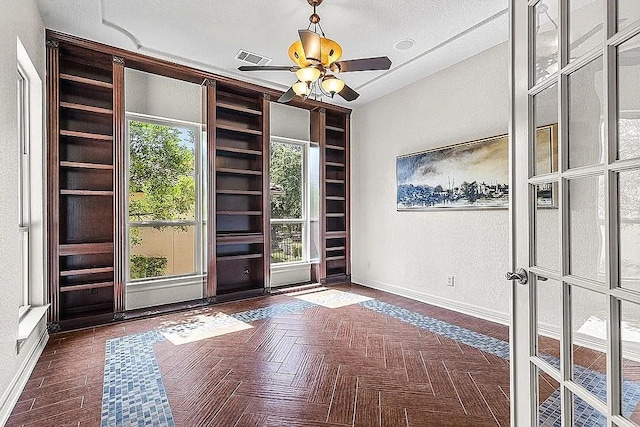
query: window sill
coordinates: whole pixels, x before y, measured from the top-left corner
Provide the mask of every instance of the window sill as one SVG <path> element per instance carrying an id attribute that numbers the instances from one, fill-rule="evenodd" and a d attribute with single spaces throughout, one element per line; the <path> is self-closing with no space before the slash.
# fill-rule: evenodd
<path id="1" fill-rule="evenodd" d="M 50 305 L 47 304 L 42 306 L 32 306 L 28 312 L 20 319 L 19 323 L 17 343 L 18 351 L 22 345 L 30 336 L 47 312 Z"/>

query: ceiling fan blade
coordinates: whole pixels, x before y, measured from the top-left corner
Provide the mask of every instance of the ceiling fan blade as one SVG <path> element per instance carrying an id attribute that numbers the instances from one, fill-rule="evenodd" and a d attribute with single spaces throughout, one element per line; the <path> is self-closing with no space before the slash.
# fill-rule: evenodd
<path id="1" fill-rule="evenodd" d="M 321 44 L 320 35 L 312 31 L 308 30 L 299 30 L 299 36 L 301 41 L 305 56 L 308 61 L 316 62 L 321 63 Z"/>
<path id="2" fill-rule="evenodd" d="M 388 57 L 384 56 L 383 57 L 379 57 L 358 59 L 341 61 L 336 62 L 341 72 L 365 71 L 370 70 L 388 70 L 391 66 L 391 61 Z"/>
<path id="3" fill-rule="evenodd" d="M 240 71 L 290 71 L 294 72 L 298 70 L 298 67 L 290 66 L 241 66 L 237 68 Z"/>
<path id="4" fill-rule="evenodd" d="M 293 89 L 293 87 L 292 87 L 282 95 L 277 101 L 277 102 L 282 103 L 286 103 L 292 100 L 295 95 L 296 95 Z"/>
<path id="5" fill-rule="evenodd" d="M 342 90 L 337 94 L 347 101 L 352 101 L 356 99 L 360 96 L 360 94 L 356 92 L 348 86 L 347 87 L 346 83 Z"/>

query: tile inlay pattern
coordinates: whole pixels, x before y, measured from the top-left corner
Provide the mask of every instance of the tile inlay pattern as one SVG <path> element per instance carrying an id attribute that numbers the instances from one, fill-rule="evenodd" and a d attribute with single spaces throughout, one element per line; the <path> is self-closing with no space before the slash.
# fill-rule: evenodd
<path id="1" fill-rule="evenodd" d="M 368 288 L 347 284 L 331 288 L 354 292 L 332 297 L 352 304 L 332 309 L 285 294 L 231 303 L 52 336 L 9 419 L 6 426 L 41 427 L 115 425 L 200 426 L 396 426 L 509 426 L 509 375 L 507 327 Z M 199 317 L 214 316 L 218 313 L 251 324 L 250 328 L 175 345 L 165 339 L 161 332 L 176 327 L 182 333 Z M 592 350 L 580 347 L 575 362 L 583 366 L 581 383 L 601 398 L 605 392 L 605 356 Z M 640 418 L 637 406 L 640 363 L 625 360 L 624 411 L 636 424 Z M 541 412 L 545 425 L 558 425 L 557 383 L 545 374 L 541 375 Z M 576 425 L 600 425 L 602 417 L 583 402 L 576 400 Z M 550 340 L 542 348 L 551 355 L 547 361 L 557 366 L 557 344 Z M 372 298 L 367 301 L 358 301 L 354 294 Z"/>
<path id="2" fill-rule="evenodd" d="M 191 324 L 187 323 L 147 332 L 108 340 L 106 344 L 101 427 L 118 426 L 161 426 L 174 427 L 175 425 L 153 347 L 157 343 L 165 340 L 163 333 L 184 333 L 187 329 L 198 329 L 199 323 Z M 288 302 L 232 314 L 230 317 L 243 322 L 251 322 L 270 317 L 299 312 L 313 305 L 305 301 Z M 221 321 L 220 327 L 227 326 L 228 322 Z"/>

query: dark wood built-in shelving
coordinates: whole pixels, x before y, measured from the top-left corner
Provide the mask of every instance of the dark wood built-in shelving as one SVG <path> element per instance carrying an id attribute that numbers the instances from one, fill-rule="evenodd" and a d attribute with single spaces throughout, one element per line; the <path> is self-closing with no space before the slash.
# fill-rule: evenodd
<path id="1" fill-rule="evenodd" d="M 270 102 L 283 94 L 279 91 L 48 30 L 47 35 L 47 171 L 48 278 L 51 307 L 49 320 L 53 328 L 69 329 L 104 323 L 123 318 L 125 309 L 126 199 L 125 189 L 126 125 L 124 94 L 125 67 L 200 84 L 203 92 L 203 122 L 206 133 L 207 207 L 206 290 L 202 304 L 260 295 L 270 287 L 270 185 L 269 178 Z M 350 274 L 349 159 L 350 109 L 296 97 L 288 104 L 311 111 L 311 137 L 321 148 L 320 182 L 321 204 L 320 248 L 321 264 L 314 266 L 314 278 L 327 282 L 348 280 Z"/>

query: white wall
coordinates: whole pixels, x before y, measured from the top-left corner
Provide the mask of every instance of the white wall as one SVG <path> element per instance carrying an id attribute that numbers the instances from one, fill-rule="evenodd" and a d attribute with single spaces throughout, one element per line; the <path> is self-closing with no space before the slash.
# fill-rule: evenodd
<path id="1" fill-rule="evenodd" d="M 0 266 L 0 362 L 0 425 L 7 410 L 11 410 L 7 405 L 7 399 L 12 399 L 15 395 L 14 385 L 19 381 L 18 377 L 29 357 L 36 348 L 44 330 L 43 320 L 17 354 L 16 346 L 18 334 L 18 306 L 20 287 L 20 237 L 18 233 L 18 167 L 19 151 L 17 125 L 16 77 L 17 63 L 16 37 L 20 38 L 44 83 L 45 77 L 45 59 L 44 28 L 34 0 L 0 0 L 0 90 L 3 97 L 0 107 L 0 187 Z"/>
<path id="2" fill-rule="evenodd" d="M 508 319 L 509 284 L 504 278 L 508 266 L 508 210 L 439 211 L 435 212 L 397 212 L 396 207 L 396 185 L 395 168 L 396 156 L 500 134 L 507 132 L 509 110 L 508 47 L 506 43 L 491 49 L 355 110 L 352 116 L 351 188 L 352 192 L 352 280 L 357 283 L 372 286 L 465 311 Z M 455 287 L 446 287 L 448 274 L 455 276 Z"/>

